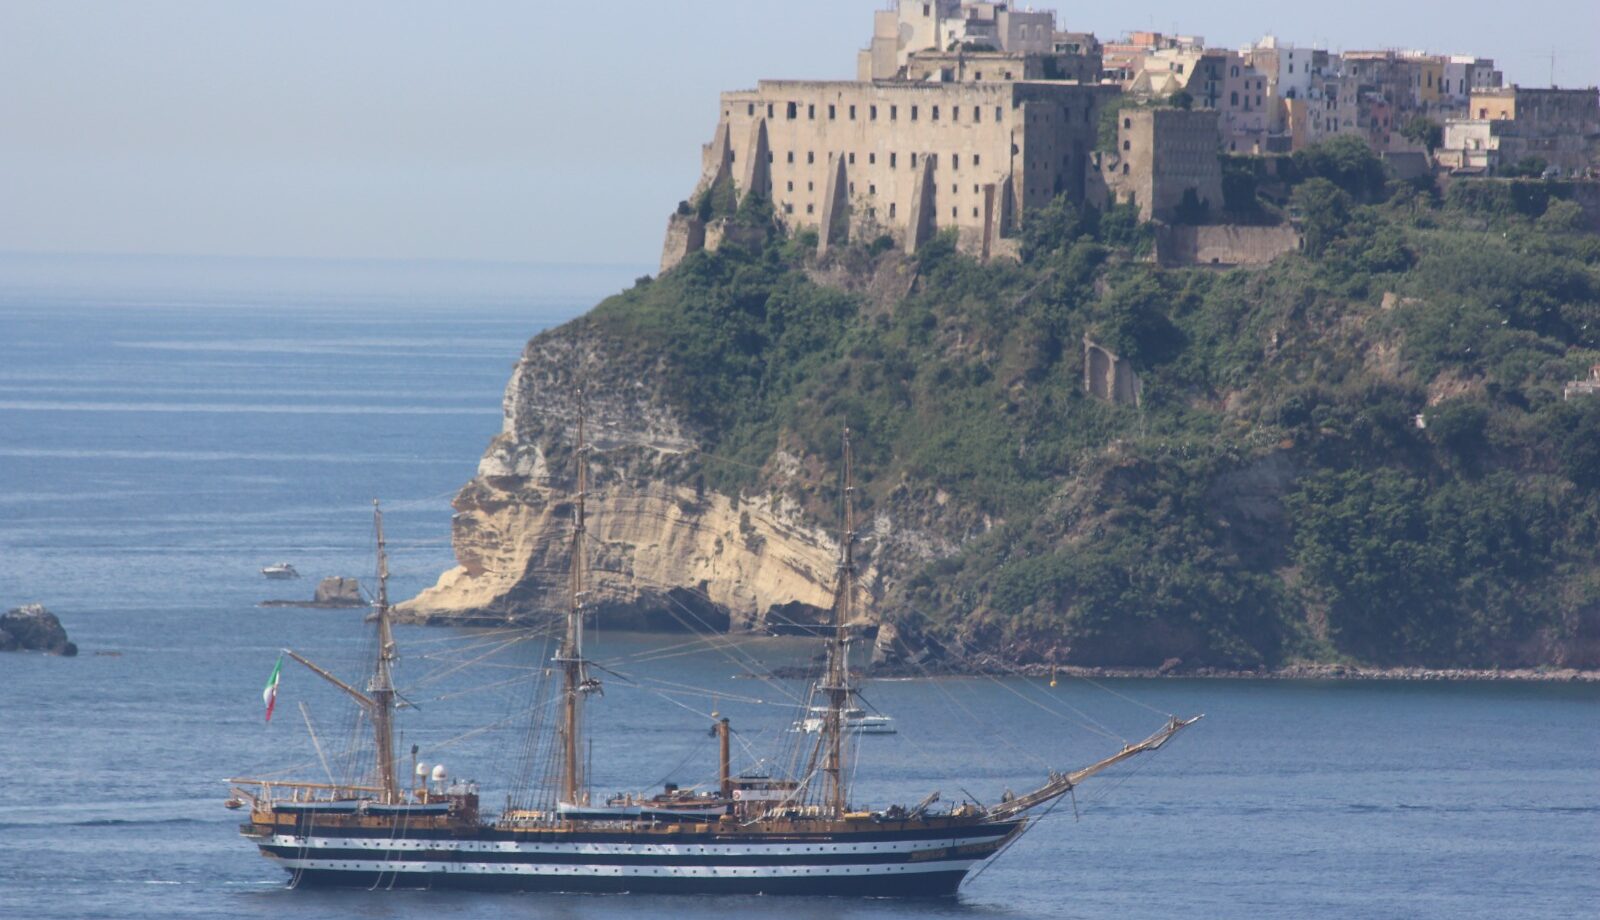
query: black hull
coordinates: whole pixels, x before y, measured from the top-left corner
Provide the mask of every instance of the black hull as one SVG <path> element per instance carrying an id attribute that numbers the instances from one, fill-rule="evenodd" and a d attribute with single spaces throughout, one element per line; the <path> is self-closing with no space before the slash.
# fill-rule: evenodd
<path id="1" fill-rule="evenodd" d="M 968 871 L 960 870 L 904 876 L 881 876 L 773 879 L 729 879 L 562 877 L 516 877 L 438 873 L 359 872 L 308 869 L 290 873 L 293 887 L 384 889 L 429 889 L 504 892 L 626 893 L 682 895 L 724 894 L 729 895 L 818 896 L 908 898 L 953 898 Z"/>
<path id="2" fill-rule="evenodd" d="M 287 872 L 294 886 L 500 891 L 683 894 L 736 894 L 936 898 L 954 895 L 966 874 L 997 852 L 1025 826 L 1025 820 L 985 821 L 839 822 L 814 826 L 781 825 L 758 833 L 730 827 L 577 826 L 519 829 L 481 825 L 423 828 L 372 822 L 370 817 L 300 815 L 271 834 L 246 826 L 263 854 Z"/>

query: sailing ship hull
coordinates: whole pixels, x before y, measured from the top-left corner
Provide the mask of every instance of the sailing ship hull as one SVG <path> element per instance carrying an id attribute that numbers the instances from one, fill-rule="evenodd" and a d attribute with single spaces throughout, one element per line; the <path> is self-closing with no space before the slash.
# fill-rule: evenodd
<path id="1" fill-rule="evenodd" d="M 787 833 L 511 831 L 490 827 L 405 831 L 398 829 L 305 827 L 256 838 L 262 853 L 288 871 L 295 885 L 536 891 L 838 895 L 894 897 L 952 896 L 967 873 L 1001 849 L 1024 826 L 1021 820 L 949 827 L 819 833 Z"/>

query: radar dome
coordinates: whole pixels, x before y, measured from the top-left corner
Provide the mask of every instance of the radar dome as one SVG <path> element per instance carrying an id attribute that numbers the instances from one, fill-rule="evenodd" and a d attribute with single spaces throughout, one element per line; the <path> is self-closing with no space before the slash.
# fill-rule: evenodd
<path id="1" fill-rule="evenodd" d="M 418 762 L 415 767 L 415 774 L 419 777 L 424 777 L 428 775 L 429 771 L 429 767 L 424 763 Z"/>
<path id="2" fill-rule="evenodd" d="M 448 774 L 444 764 L 439 764 L 432 767 L 431 777 L 433 782 L 442 782 L 446 780 Z"/>

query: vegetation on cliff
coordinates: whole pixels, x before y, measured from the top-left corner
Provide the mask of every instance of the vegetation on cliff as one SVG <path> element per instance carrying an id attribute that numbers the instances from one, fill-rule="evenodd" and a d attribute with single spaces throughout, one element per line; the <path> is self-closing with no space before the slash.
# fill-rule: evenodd
<path id="1" fill-rule="evenodd" d="M 1160 269 L 1143 259 L 1149 235 L 1123 207 L 1102 215 L 1059 202 L 1030 217 L 1021 240 L 1023 262 L 980 265 L 942 238 L 908 261 L 882 242 L 853 244 L 818 263 L 805 239 L 784 240 L 752 206 L 732 218 L 765 230 L 766 244 L 693 254 L 666 276 L 642 280 L 580 321 L 665 368 L 658 383 L 705 434 L 699 481 L 724 491 L 771 489 L 777 452 L 807 459 L 818 477 L 836 455 L 839 426 L 855 428 L 866 509 L 943 534 L 962 549 L 886 576 L 879 612 L 932 631 L 951 647 L 1027 660 L 1106 665 L 1274 665 L 1293 659 L 1439 665 L 1595 664 L 1600 602 L 1600 399 L 1562 400 L 1562 386 L 1600 359 L 1600 242 L 1563 185 L 1532 181 L 1455 183 L 1444 196 L 1427 187 L 1385 180 L 1372 155 L 1341 145 L 1295 157 L 1286 204 L 1305 230 L 1306 250 L 1260 270 Z M 1087 336 L 1131 362 L 1144 382 L 1141 407 L 1111 405 L 1084 394 L 1083 340 Z M 804 495 L 826 515 L 826 493 Z"/>

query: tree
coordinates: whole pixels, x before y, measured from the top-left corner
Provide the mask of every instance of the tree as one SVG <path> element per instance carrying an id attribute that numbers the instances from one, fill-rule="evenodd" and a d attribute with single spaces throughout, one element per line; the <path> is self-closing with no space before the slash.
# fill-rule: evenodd
<path id="1" fill-rule="evenodd" d="M 1423 115 L 1415 115 L 1401 126 L 1401 134 L 1408 139 L 1422 145 L 1430 152 L 1439 147 L 1443 140 L 1443 128 L 1439 123 Z"/>
<path id="2" fill-rule="evenodd" d="M 1350 195 L 1360 200 L 1375 200 L 1382 197 L 1387 178 L 1383 163 L 1364 140 L 1354 135 L 1342 134 L 1294 153 L 1292 159 L 1295 169 L 1304 179 L 1323 178 L 1333 183 Z"/>
<path id="3" fill-rule="evenodd" d="M 1331 243 L 1341 237 L 1350 220 L 1353 203 L 1349 195 L 1331 181 L 1321 178 L 1313 178 L 1296 186 L 1291 198 L 1292 207 L 1301 214 L 1306 253 L 1315 256 L 1323 255 Z"/>

